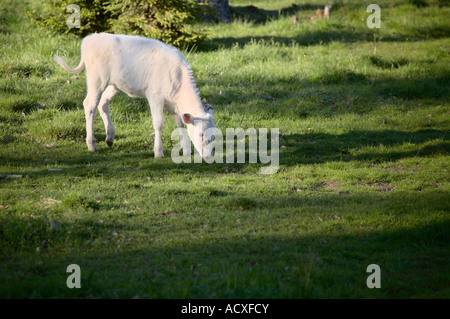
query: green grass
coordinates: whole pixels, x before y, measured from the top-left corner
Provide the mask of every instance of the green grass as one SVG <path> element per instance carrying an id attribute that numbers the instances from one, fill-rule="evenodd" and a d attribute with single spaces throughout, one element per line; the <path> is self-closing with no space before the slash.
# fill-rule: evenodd
<path id="1" fill-rule="evenodd" d="M 9 0 L 0 5 L 0 254 L 0 298 L 276 298 L 450 298 L 449 154 L 450 148 L 449 115 L 450 45 L 448 19 L 450 9 L 441 1 L 393 1 L 380 1 L 382 29 L 368 29 L 365 23 L 367 2 L 335 0 L 331 20 L 311 20 L 304 18 L 329 1 L 251 1 L 230 1 L 237 15 L 233 23 L 211 25 L 210 39 L 197 49 L 184 52 L 192 68 L 202 97 L 214 106 L 217 128 L 280 128 L 280 169 L 275 175 L 259 175 L 262 164 L 174 164 L 169 153 L 176 143 L 169 138 L 176 124 L 167 115 L 163 138 L 166 159 L 154 159 L 151 118 L 147 101 L 120 94 L 112 101 L 111 112 L 117 137 L 111 150 L 102 142 L 106 136 L 100 116 L 96 116 L 95 129 L 99 153 L 87 152 L 82 102 L 85 96 L 85 72 L 74 76 L 65 72 L 51 58 L 56 53 L 64 57 L 70 66 L 78 65 L 80 38 L 56 34 L 29 26 L 22 7 Z M 68 264 L 79 264 L 82 272 L 81 289 L 67 289 Z M 381 268 L 381 289 L 367 289 L 367 265 L 378 264 Z M 295 13 L 298 23 L 291 21 Z"/>

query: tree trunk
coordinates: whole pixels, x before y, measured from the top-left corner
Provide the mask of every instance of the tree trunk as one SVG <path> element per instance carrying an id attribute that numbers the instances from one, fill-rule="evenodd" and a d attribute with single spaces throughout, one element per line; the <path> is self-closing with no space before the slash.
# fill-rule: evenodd
<path id="1" fill-rule="evenodd" d="M 221 22 L 230 22 L 232 18 L 232 10 L 229 4 L 228 0 L 208 0 L 210 7 L 212 7 L 215 12 L 215 16 L 207 16 L 206 19 L 209 20 L 213 20 Z M 199 0 L 199 2 L 206 2 L 203 0 Z"/>

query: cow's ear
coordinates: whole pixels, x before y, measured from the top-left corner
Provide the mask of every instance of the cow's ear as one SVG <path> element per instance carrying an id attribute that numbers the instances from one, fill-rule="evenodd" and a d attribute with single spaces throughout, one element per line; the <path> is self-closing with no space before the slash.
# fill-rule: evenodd
<path id="1" fill-rule="evenodd" d="M 182 115 L 182 119 L 185 124 L 194 124 L 194 119 L 192 115 L 188 113 L 186 113 Z"/>

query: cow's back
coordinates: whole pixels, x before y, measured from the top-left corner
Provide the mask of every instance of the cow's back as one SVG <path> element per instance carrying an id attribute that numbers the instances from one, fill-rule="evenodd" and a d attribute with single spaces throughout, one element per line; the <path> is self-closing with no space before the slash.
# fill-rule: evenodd
<path id="1" fill-rule="evenodd" d="M 96 73 L 102 80 L 114 85 L 119 89 L 131 96 L 137 96 L 144 97 L 148 94 L 159 94 L 165 96 L 170 96 L 179 86 L 182 79 L 182 74 L 188 67 L 183 55 L 177 50 L 157 40 L 144 38 L 136 36 L 116 35 L 105 33 L 101 33 L 88 36 L 83 40 L 82 47 L 82 53 L 86 66 L 87 73 Z"/>

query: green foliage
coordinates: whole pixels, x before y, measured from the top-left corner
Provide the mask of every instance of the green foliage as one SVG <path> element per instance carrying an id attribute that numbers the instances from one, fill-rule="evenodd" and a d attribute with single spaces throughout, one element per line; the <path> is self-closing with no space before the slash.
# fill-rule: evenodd
<path id="1" fill-rule="evenodd" d="M 40 12 L 36 9 L 29 12 L 29 16 L 33 17 L 36 24 L 42 27 L 64 33 L 73 33 L 83 37 L 93 32 L 106 32 L 132 34 L 140 35 L 161 40 L 167 43 L 181 48 L 200 44 L 207 36 L 207 27 L 197 28 L 193 26 L 209 8 L 204 3 L 200 4 L 194 0 L 134 0 L 122 1 L 92 0 L 88 1 L 74 0 L 46 0 L 46 7 Z M 66 10 L 70 4 L 80 5 L 80 28 L 69 28 L 66 23 L 70 15 Z"/>
<path id="2" fill-rule="evenodd" d="M 82 0 L 45 0 L 46 5 L 44 9 L 40 12 L 36 9 L 28 12 L 28 15 L 32 17 L 37 25 L 52 30 L 63 33 L 73 33 L 81 36 L 85 36 L 91 33 L 106 31 L 109 29 L 109 20 L 114 18 L 114 13 L 107 9 L 111 2 L 107 0 L 90 0 L 86 1 Z M 70 4 L 74 4 L 80 6 L 80 28 L 69 28 L 66 23 L 67 19 L 72 14 L 66 10 Z"/>
<path id="3" fill-rule="evenodd" d="M 118 18 L 110 20 L 111 26 L 111 30 L 115 33 L 129 33 L 141 35 L 151 38 L 155 38 L 182 48 L 188 46 L 197 45 L 205 40 L 207 35 L 207 28 L 197 29 L 192 27 L 198 20 L 202 13 L 206 12 L 206 6 L 200 4 L 195 0 L 129 0 L 125 1 L 118 1 L 111 7 L 110 11 L 118 13 Z"/>

